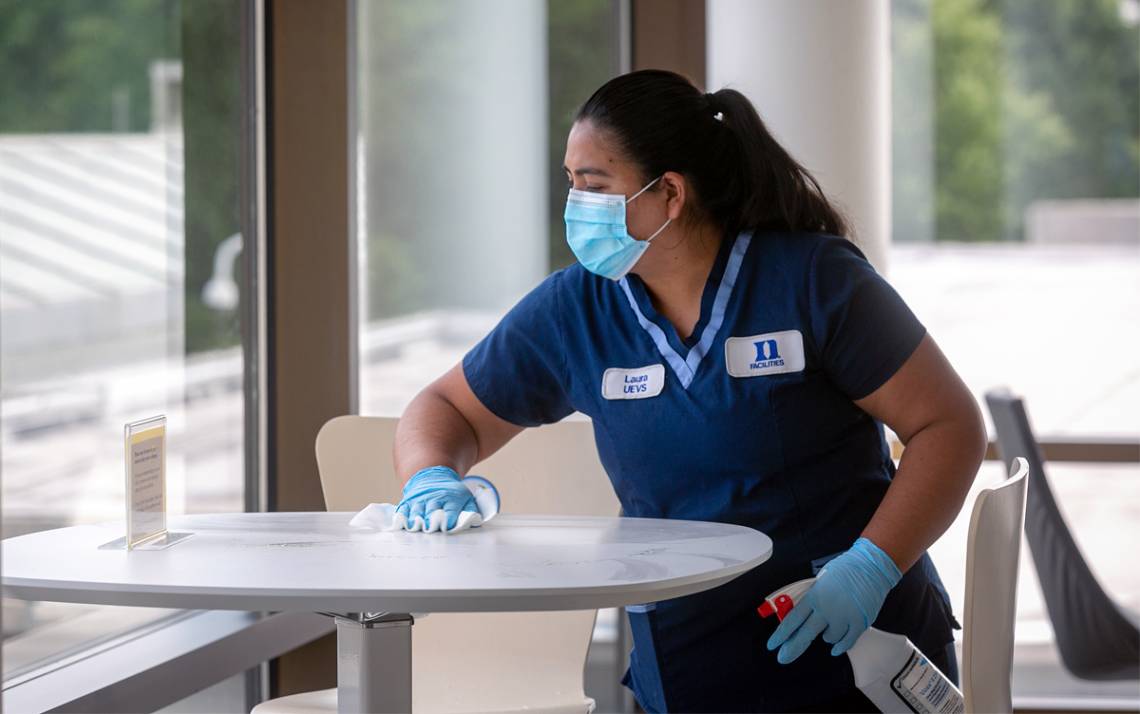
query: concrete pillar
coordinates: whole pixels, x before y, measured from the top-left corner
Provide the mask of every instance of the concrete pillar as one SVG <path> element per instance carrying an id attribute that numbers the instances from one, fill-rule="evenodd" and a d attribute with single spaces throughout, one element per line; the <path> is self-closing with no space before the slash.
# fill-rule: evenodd
<path id="1" fill-rule="evenodd" d="M 360 3 L 360 65 L 358 75 L 364 170 L 362 206 L 366 245 L 364 254 L 372 274 L 362 281 L 372 295 L 367 316 L 374 318 L 434 308 L 472 308 L 501 309 L 509 306 L 547 274 L 549 234 L 546 3 L 529 0 L 422 0 L 415 3 Z"/>
<path id="2" fill-rule="evenodd" d="M 707 0 L 708 90 L 730 86 L 748 95 L 777 139 L 816 177 L 827 194 L 841 205 L 855 228 L 856 241 L 880 271 L 885 271 L 890 235 L 890 49 L 889 0 Z"/>

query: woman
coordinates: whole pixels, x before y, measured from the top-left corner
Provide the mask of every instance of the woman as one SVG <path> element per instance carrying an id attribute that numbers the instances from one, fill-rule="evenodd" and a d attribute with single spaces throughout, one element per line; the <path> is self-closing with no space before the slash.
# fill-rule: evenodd
<path id="1" fill-rule="evenodd" d="M 567 239 L 580 262 L 547 278 L 455 367 L 416 397 L 398 425 L 396 467 L 407 483 L 399 510 L 414 519 L 442 508 L 453 526 L 458 511 L 475 508 L 458 478 L 524 429 L 581 411 L 593 419 L 599 454 L 627 516 L 717 521 L 751 526 L 773 537 L 774 553 L 767 563 L 713 591 L 629 609 L 635 648 L 624 680 L 646 711 L 876 711 L 854 686 L 845 652 L 868 625 L 905 634 L 956 681 L 951 606 L 926 549 L 955 519 L 984 453 L 983 423 L 968 391 L 914 315 L 845 236 L 849 228 L 810 175 L 775 142 L 744 95 L 730 89 L 705 95 L 677 74 L 642 70 L 605 83 L 580 109 L 568 139 L 564 165 L 571 188 L 566 207 Z M 788 583 L 820 573 L 826 571 L 779 628 L 755 612 L 764 595 Z M 884 436 L 886 423 L 907 446 L 896 473 Z"/>

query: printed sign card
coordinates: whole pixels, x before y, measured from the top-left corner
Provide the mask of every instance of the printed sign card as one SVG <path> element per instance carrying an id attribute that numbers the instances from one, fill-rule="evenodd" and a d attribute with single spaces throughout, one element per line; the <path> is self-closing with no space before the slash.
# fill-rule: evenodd
<path id="1" fill-rule="evenodd" d="M 127 511 L 127 549 L 161 538 L 167 533 L 166 520 L 165 470 L 166 418 L 160 416 L 125 425 L 125 448 Z"/>
<path id="2" fill-rule="evenodd" d="M 157 416 L 151 418 L 126 424 L 124 430 L 124 455 L 126 483 L 126 536 L 106 544 L 101 548 L 152 549 L 163 549 L 189 536 L 189 533 L 172 533 L 167 530 L 166 506 L 166 416 Z"/>

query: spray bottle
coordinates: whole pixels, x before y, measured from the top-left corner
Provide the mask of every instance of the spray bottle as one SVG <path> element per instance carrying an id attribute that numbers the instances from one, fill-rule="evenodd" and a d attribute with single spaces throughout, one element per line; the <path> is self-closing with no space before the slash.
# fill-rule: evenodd
<path id="1" fill-rule="evenodd" d="M 852 667 L 855 684 L 884 714 L 961 714 L 964 710 L 963 696 L 956 686 L 905 637 L 869 627 L 846 653 Z M 781 622 L 811 586 L 815 577 L 794 582 L 770 594 L 758 609 L 761 618 L 776 615 Z"/>

